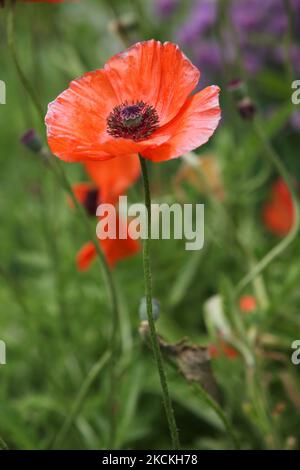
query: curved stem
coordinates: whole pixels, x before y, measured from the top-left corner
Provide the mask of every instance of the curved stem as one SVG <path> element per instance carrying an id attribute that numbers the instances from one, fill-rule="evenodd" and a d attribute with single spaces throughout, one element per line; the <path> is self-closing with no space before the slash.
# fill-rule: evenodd
<path id="1" fill-rule="evenodd" d="M 228 434 L 236 450 L 240 450 L 240 444 L 233 429 L 233 427 L 231 423 L 222 409 L 216 401 L 212 398 L 210 396 L 200 384 L 195 384 L 194 387 L 195 391 L 198 393 L 211 409 L 213 409 L 216 414 L 220 419 L 223 423 L 224 427 Z"/>
<path id="2" fill-rule="evenodd" d="M 147 314 L 150 332 L 151 344 L 159 375 L 163 401 L 173 446 L 174 449 L 179 449 L 179 437 L 174 412 L 170 396 L 168 386 L 162 355 L 157 337 L 153 315 L 152 308 L 152 279 L 150 261 L 150 249 L 151 225 L 151 200 L 148 173 L 146 160 L 140 155 L 139 155 L 144 185 L 145 204 L 147 212 L 147 223 L 148 233 L 144 240 L 143 247 L 144 281 L 145 279 L 145 291 L 147 307 Z"/>
<path id="3" fill-rule="evenodd" d="M 104 276 L 111 301 L 113 318 L 112 323 L 112 328 L 110 342 L 111 360 L 110 369 L 111 379 L 109 399 L 111 415 L 110 416 L 111 420 L 110 429 L 111 442 L 113 442 L 116 430 L 115 421 L 115 371 L 116 357 L 118 349 L 117 341 L 119 328 L 119 308 L 117 292 L 112 272 L 99 245 L 99 241 L 90 226 L 90 222 L 86 213 L 77 200 L 72 190 L 72 188 L 58 159 L 53 157 L 51 153 L 45 152 L 49 156 L 48 163 L 55 176 L 63 188 L 69 195 L 85 227 L 88 238 L 93 241 Z M 21 82 L 31 99 L 37 111 L 43 126 L 44 126 L 44 115 L 43 108 L 21 66 L 19 61 L 15 44 L 14 31 L 14 4 L 13 0 L 9 0 L 9 7 L 7 21 L 7 40 L 16 69 Z"/>
<path id="4" fill-rule="evenodd" d="M 7 40 L 8 44 L 11 54 L 13 60 L 20 79 L 24 87 L 27 91 L 35 107 L 40 118 L 44 121 L 44 116 L 43 109 L 40 103 L 30 82 L 23 71 L 22 67 L 21 67 L 19 62 L 15 45 L 14 36 L 14 11 L 15 5 L 13 0 L 9 0 L 7 18 Z"/>
<path id="5" fill-rule="evenodd" d="M 299 232 L 300 218 L 300 211 L 298 199 L 293 183 L 289 174 L 281 160 L 274 150 L 265 134 L 264 134 L 262 126 L 255 119 L 254 124 L 255 131 L 264 145 L 267 155 L 285 182 L 291 195 L 294 212 L 294 222 L 292 227 L 287 236 L 283 239 L 262 258 L 254 267 L 239 283 L 237 287 L 237 293 L 241 291 L 255 278 L 277 257 L 284 252 L 287 248 L 294 240 Z"/>

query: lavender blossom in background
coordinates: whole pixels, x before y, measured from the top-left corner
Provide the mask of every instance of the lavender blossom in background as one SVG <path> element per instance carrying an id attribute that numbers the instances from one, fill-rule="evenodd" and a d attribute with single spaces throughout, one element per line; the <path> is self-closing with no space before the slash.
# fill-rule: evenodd
<path id="1" fill-rule="evenodd" d="M 286 60 L 286 52 L 284 42 L 285 35 L 287 30 L 288 22 L 284 0 L 231 0 L 228 19 L 222 18 L 220 25 L 221 42 L 216 36 L 216 27 L 218 19 L 218 8 L 221 3 L 217 0 L 194 0 L 185 20 L 177 32 L 175 40 L 190 53 L 198 67 L 205 71 L 207 81 L 212 79 L 222 71 L 224 60 L 228 66 L 236 64 L 240 51 L 245 69 L 251 76 L 257 74 L 266 64 L 278 66 L 282 66 Z M 300 37 L 300 0 L 290 0 L 293 17 L 292 31 L 295 42 L 292 46 L 291 56 L 296 74 L 300 72 L 300 47 L 295 43 Z M 169 0 L 161 1 L 157 3 L 168 3 L 179 4 L 179 0 L 177 2 Z M 168 15 L 166 7 L 164 11 Z M 239 44 L 237 48 L 237 39 Z"/>
<path id="2" fill-rule="evenodd" d="M 300 132 L 300 111 L 296 111 L 292 114 L 290 122 L 292 129 L 296 131 L 296 132 Z"/>
<path id="3" fill-rule="evenodd" d="M 198 40 L 206 34 L 211 32 L 211 28 L 215 25 L 217 14 L 217 4 L 215 0 L 197 0 L 194 5 L 187 21 L 182 27 L 178 35 L 178 39 L 182 44 L 189 45 L 193 44 L 193 42 Z"/>
<path id="4" fill-rule="evenodd" d="M 156 0 L 155 3 L 155 10 L 158 16 L 165 17 L 171 16 L 173 14 L 177 7 L 180 0 Z"/>

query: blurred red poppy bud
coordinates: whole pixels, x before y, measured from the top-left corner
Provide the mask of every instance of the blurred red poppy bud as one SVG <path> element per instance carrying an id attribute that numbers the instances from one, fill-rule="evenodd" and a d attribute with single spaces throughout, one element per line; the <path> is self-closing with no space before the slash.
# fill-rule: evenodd
<path id="1" fill-rule="evenodd" d="M 227 85 L 227 90 L 241 99 L 244 95 L 245 97 L 246 87 L 245 83 L 242 79 L 238 78 L 237 79 L 231 80 Z"/>
<path id="2" fill-rule="evenodd" d="M 222 340 L 221 340 L 218 345 L 213 344 L 209 344 L 208 348 L 209 356 L 214 359 L 219 357 L 224 356 L 231 360 L 236 359 L 239 355 L 238 351 L 234 348 L 228 343 Z"/>
<path id="3" fill-rule="evenodd" d="M 257 305 L 256 304 L 256 300 L 254 296 L 248 295 L 244 295 L 246 296 L 242 296 L 239 300 L 239 305 L 241 312 L 246 313 L 250 313 L 256 310 Z"/>
<path id="4" fill-rule="evenodd" d="M 139 312 L 140 320 L 142 321 L 146 321 L 148 320 L 147 311 L 147 304 L 146 297 L 143 297 L 140 302 L 139 308 Z M 152 311 L 154 320 L 155 322 L 158 318 L 160 313 L 160 301 L 154 298 L 152 300 Z"/>
<path id="5" fill-rule="evenodd" d="M 293 226 L 295 217 L 292 197 L 286 183 L 280 178 L 274 182 L 272 186 L 269 200 L 264 205 L 262 213 L 264 223 L 268 230 L 278 236 L 286 236 Z"/>
<path id="6" fill-rule="evenodd" d="M 34 153 L 38 153 L 42 151 L 43 147 L 42 141 L 34 129 L 31 129 L 21 136 L 20 142 Z"/>
<path id="7" fill-rule="evenodd" d="M 252 101 L 249 97 L 246 97 L 241 100 L 237 103 L 238 110 L 242 118 L 246 120 L 252 120 L 254 116 L 256 111 L 256 107 Z"/>

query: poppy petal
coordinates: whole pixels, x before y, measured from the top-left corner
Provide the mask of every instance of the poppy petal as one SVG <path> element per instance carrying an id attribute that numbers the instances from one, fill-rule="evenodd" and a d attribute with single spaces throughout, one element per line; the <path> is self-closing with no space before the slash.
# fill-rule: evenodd
<path id="1" fill-rule="evenodd" d="M 76 264 L 79 271 L 83 271 L 87 270 L 90 266 L 91 262 L 97 257 L 97 252 L 95 246 L 92 242 L 88 242 L 81 248 L 77 254 L 76 259 Z"/>
<path id="2" fill-rule="evenodd" d="M 113 239 L 109 238 L 101 240 L 99 242 L 104 253 L 106 259 L 110 267 L 113 268 L 117 262 L 127 258 L 136 254 L 140 249 L 140 245 L 139 241 L 131 238 L 127 231 L 127 237 L 124 239 Z M 81 248 L 77 254 L 76 261 L 77 266 L 78 270 L 83 271 L 87 270 L 90 266 L 92 262 L 97 256 L 97 252 L 93 242 L 90 241 Z M 117 222 L 117 232 L 119 229 L 119 225 L 126 223 L 118 219 Z"/>
<path id="3" fill-rule="evenodd" d="M 89 162 L 85 163 L 85 169 L 89 176 L 100 189 L 101 202 L 115 204 L 118 197 L 126 191 L 138 178 L 140 174 L 140 164 L 137 155 L 131 155 L 127 156 L 115 158 L 101 162 Z"/>
<path id="4" fill-rule="evenodd" d="M 157 134 L 164 135 L 170 134 L 169 140 L 160 146 L 151 148 L 146 148 L 143 152 L 143 157 L 147 158 L 153 161 L 162 161 L 178 157 L 202 145 L 207 142 L 217 127 L 221 117 L 221 113 L 218 100 L 220 89 L 216 86 L 210 86 L 199 92 L 190 98 L 178 116 L 169 124 L 157 132 Z"/>
<path id="5" fill-rule="evenodd" d="M 79 79 L 71 82 L 69 88 L 60 94 L 55 101 L 49 104 L 45 121 L 47 129 L 48 142 L 52 152 L 60 158 L 67 161 L 83 161 L 86 159 L 105 159 L 113 157 L 103 151 L 100 141 L 101 136 L 106 133 L 106 119 L 112 108 L 117 105 L 117 98 L 104 70 L 98 70 L 96 71 L 87 73 Z"/>
<path id="6" fill-rule="evenodd" d="M 277 236 L 284 236 L 288 234 L 294 223 L 294 210 L 292 198 L 286 183 L 282 179 L 278 179 L 273 185 L 271 191 L 271 199 L 267 202 L 263 208 L 263 212 L 262 214 L 264 223 L 267 228 Z"/>
<path id="7" fill-rule="evenodd" d="M 162 43 L 153 39 L 148 41 L 140 42 L 121 53 L 117 54 L 106 63 L 105 69 L 121 104 L 125 102 L 139 101 L 143 101 L 148 104 L 154 106 L 158 114 L 161 126 L 172 120 L 178 113 L 191 93 L 197 85 L 200 77 L 200 72 L 181 51 L 177 45 L 168 42 Z"/>
<path id="8" fill-rule="evenodd" d="M 94 184 L 86 182 L 88 183 L 79 183 L 75 184 L 72 186 L 72 190 L 75 196 L 75 197 L 80 204 L 84 204 L 89 192 L 94 188 Z M 73 204 L 69 197 L 70 204 L 73 208 Z"/>
<path id="9" fill-rule="evenodd" d="M 77 80 L 72 81 L 68 89 L 61 93 L 48 107 L 48 111 L 45 120 L 47 131 L 48 143 L 52 153 L 63 160 L 73 162 L 98 161 L 110 159 L 119 156 L 125 156 L 141 152 L 147 146 L 160 145 L 169 137 L 161 134 L 155 138 L 141 142 L 136 142 L 130 139 L 121 138 L 117 139 L 111 137 L 107 132 L 107 117 L 118 102 L 117 96 L 104 70 L 97 70 L 86 74 Z"/>
<path id="10" fill-rule="evenodd" d="M 271 203 L 265 206 L 263 210 L 263 217 L 264 223 L 269 230 L 278 236 L 284 236 L 288 234 L 293 224 L 293 213 L 290 213 L 285 209 L 279 206 L 276 206 L 276 204 Z"/>
<path id="11" fill-rule="evenodd" d="M 110 267 L 114 267 L 117 262 L 132 256 L 137 253 L 140 249 L 140 243 L 136 240 L 134 240 L 128 236 L 126 239 L 109 239 L 101 240 L 100 243 L 108 263 Z"/>
<path id="12" fill-rule="evenodd" d="M 139 251 L 140 247 L 139 241 L 131 238 L 128 232 L 128 227 L 126 221 L 124 221 L 119 217 L 117 217 L 116 224 L 116 234 L 120 233 L 120 228 L 122 233 L 126 233 L 127 234 L 126 238 L 118 238 L 114 239 L 110 238 L 100 239 L 99 241 L 107 261 L 110 267 L 114 267 L 117 262 L 133 255 Z"/>

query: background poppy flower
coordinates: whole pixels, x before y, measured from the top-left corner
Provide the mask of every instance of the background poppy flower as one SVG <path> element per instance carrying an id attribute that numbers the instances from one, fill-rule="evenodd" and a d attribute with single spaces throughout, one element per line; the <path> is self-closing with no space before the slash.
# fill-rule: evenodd
<path id="1" fill-rule="evenodd" d="M 257 306 L 256 298 L 254 296 L 250 295 L 245 295 L 239 298 L 239 307 L 242 313 L 250 313 L 256 310 Z"/>
<path id="2" fill-rule="evenodd" d="M 209 354 L 211 358 L 218 358 L 222 356 L 224 356 L 231 360 L 236 359 L 239 355 L 238 351 L 234 348 L 228 343 L 222 340 L 221 340 L 219 344 L 217 345 L 211 343 L 208 347 Z"/>
<path id="3" fill-rule="evenodd" d="M 287 186 L 282 179 L 279 179 L 272 185 L 270 201 L 266 203 L 263 209 L 263 220 L 266 227 L 277 236 L 285 236 L 289 232 L 293 225 L 294 221 L 294 210 L 291 196 Z"/>
<path id="4" fill-rule="evenodd" d="M 121 159 L 118 158 L 102 162 L 90 162 L 85 165 L 86 171 L 94 182 L 86 182 L 75 184 L 72 188 L 74 194 L 79 203 L 83 205 L 85 209 L 90 216 L 95 216 L 99 204 L 104 203 L 117 204 L 117 198 L 127 190 L 136 180 L 140 174 L 140 168 L 139 161 L 136 155 L 131 155 Z M 99 240 L 102 249 L 107 261 L 112 268 L 118 261 L 135 254 L 140 248 L 139 242 L 130 238 L 127 231 L 127 239 L 109 239 Z M 84 270 L 88 269 L 91 263 L 97 256 L 97 252 L 93 242 L 87 242 L 79 251 L 76 259 L 78 270 Z M 118 217 L 116 225 L 117 235 L 119 232 L 119 224 L 127 224 Z"/>
<path id="5" fill-rule="evenodd" d="M 78 183 L 72 186 L 72 190 L 78 202 L 83 205 L 88 214 L 92 216 L 96 216 L 97 206 L 101 203 L 101 199 L 100 190 L 93 183 L 87 182 L 82 183 Z M 73 208 L 73 203 L 70 198 L 70 204 Z"/>
<path id="6" fill-rule="evenodd" d="M 124 240 L 119 238 L 113 239 L 108 238 L 103 240 L 99 240 L 99 243 L 102 249 L 106 259 L 110 267 L 113 268 L 117 262 L 134 255 L 140 250 L 140 245 L 138 241 L 131 239 L 127 231 L 127 236 Z M 98 257 L 94 243 L 90 241 L 85 244 L 77 253 L 76 262 L 78 270 L 83 271 L 88 269 L 93 261 Z M 119 225 L 126 223 L 118 218 L 117 221 L 117 232 L 118 234 Z"/>
<path id="7" fill-rule="evenodd" d="M 110 59 L 102 69 L 87 73 L 82 77 L 72 82 L 67 90 L 60 94 L 56 100 L 49 105 L 46 121 L 48 140 L 52 152 L 61 159 L 74 162 L 79 161 L 102 160 L 140 152 L 144 157 L 154 161 L 161 161 L 177 157 L 206 143 L 216 128 L 220 119 L 220 111 L 218 99 L 219 91 L 218 86 L 210 86 L 192 96 L 191 95 L 199 80 L 200 72 L 186 57 L 176 45 L 167 42 L 163 44 L 152 39 L 135 45 Z"/>
<path id="8" fill-rule="evenodd" d="M 101 196 L 102 202 L 114 204 L 116 203 L 118 197 L 122 194 L 139 178 L 141 170 L 140 169 L 140 164 L 137 155 L 130 155 L 125 157 L 108 160 L 104 162 L 88 162 L 84 165 L 86 172 L 90 177 L 91 179 L 101 191 Z"/>

